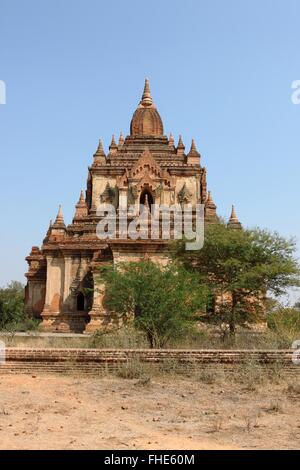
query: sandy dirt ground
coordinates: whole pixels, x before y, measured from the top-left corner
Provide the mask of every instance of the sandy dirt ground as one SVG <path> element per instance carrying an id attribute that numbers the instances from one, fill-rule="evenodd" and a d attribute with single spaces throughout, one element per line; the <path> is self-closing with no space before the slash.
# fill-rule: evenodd
<path id="1" fill-rule="evenodd" d="M 203 384 L 192 379 L 172 378 L 154 378 L 147 384 L 111 376 L 100 378 L 80 378 L 50 375 L 27 376 L 2 375 L 0 379 L 0 449 L 269 449 L 300 449 L 300 394 L 293 394 L 286 384 L 262 387 L 257 390 L 250 391 L 237 384 Z"/>

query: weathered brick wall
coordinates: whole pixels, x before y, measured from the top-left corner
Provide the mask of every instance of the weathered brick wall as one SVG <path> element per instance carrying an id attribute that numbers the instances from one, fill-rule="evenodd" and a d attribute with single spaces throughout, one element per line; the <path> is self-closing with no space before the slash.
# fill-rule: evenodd
<path id="1" fill-rule="evenodd" d="M 157 365 L 173 361 L 179 366 L 193 370 L 199 368 L 221 365 L 232 366 L 251 361 L 262 364 L 274 365 L 279 364 L 283 365 L 285 369 L 297 374 L 300 370 L 300 366 L 294 365 L 292 361 L 293 350 L 174 350 L 124 349 L 120 350 L 112 349 L 34 349 L 6 348 L 6 362 L 0 366 L 0 373 L 31 373 L 35 371 L 40 372 L 66 372 L 77 371 L 83 373 L 96 373 L 108 369 L 114 369 L 135 359 L 145 363 Z"/>
<path id="2" fill-rule="evenodd" d="M 18 348 L 6 348 L 6 360 L 23 361 L 49 360 L 53 362 L 65 362 L 70 360 L 78 362 L 105 362 L 109 361 L 118 362 L 126 362 L 128 359 L 137 358 L 144 362 L 160 362 L 166 359 L 174 359 L 183 362 L 192 362 L 201 363 L 205 362 L 214 363 L 240 363 L 250 359 L 264 363 L 270 363 L 278 361 L 283 362 L 291 362 L 293 350 L 215 350 L 211 349 L 207 350 L 167 349 L 95 349 L 56 348 L 54 349 L 30 348 L 22 349 Z"/>

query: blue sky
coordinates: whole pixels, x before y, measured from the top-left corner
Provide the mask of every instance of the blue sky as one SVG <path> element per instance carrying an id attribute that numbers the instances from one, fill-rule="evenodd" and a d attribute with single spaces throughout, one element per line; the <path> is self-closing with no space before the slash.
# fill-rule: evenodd
<path id="1" fill-rule="evenodd" d="M 131 116 L 140 98 L 145 77 L 149 78 L 153 97 L 163 120 L 166 134 L 172 131 L 176 140 L 180 132 L 187 148 L 194 137 L 208 172 L 208 184 L 221 215 L 228 216 L 233 202 L 243 224 L 250 227 L 257 225 L 298 237 L 300 232 L 299 203 L 300 161 L 300 106 L 291 102 L 291 83 L 300 78 L 300 0 L 185 0 L 120 1 L 70 0 L 61 1 L 19 0 L 0 0 L 0 79 L 6 82 L 8 103 L 0 106 L 1 205 L 0 286 L 13 279 L 22 280 L 27 267 L 24 259 L 32 245 L 40 245 L 50 220 L 56 216 L 58 204 L 62 203 L 66 222 L 70 223 L 80 190 L 86 186 L 87 168 L 101 136 L 107 150 L 112 134 L 128 133 Z"/>

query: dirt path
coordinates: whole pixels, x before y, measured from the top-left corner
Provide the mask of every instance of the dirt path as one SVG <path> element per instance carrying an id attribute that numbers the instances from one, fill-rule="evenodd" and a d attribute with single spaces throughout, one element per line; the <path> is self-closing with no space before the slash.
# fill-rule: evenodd
<path id="1" fill-rule="evenodd" d="M 50 376 L 18 376 L 9 375 L 0 377 L 0 449 L 168 449 L 279 448 L 300 449 L 300 395 L 293 396 L 287 389 L 286 385 L 263 387 L 258 391 L 245 390 L 240 386 L 225 383 L 209 385 L 190 380 L 166 378 L 155 378 L 147 385 L 139 385 L 136 380 L 126 380 L 112 377 L 98 378 L 82 378 Z"/>

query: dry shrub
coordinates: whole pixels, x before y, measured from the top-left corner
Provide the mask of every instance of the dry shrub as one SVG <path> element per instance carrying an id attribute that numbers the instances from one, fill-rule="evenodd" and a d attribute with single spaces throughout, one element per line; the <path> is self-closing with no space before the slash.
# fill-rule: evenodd
<path id="1" fill-rule="evenodd" d="M 255 412 L 249 414 L 244 416 L 245 427 L 247 431 L 247 432 L 251 432 L 254 428 L 258 428 L 259 427 L 258 418 L 259 417 L 259 413 L 255 411 Z"/>
<path id="2" fill-rule="evenodd" d="M 284 364 L 278 361 L 271 364 L 269 364 L 266 367 L 267 376 L 270 382 L 273 383 L 279 384 L 280 383 L 284 380 L 285 376 L 285 373 Z"/>
<path id="3" fill-rule="evenodd" d="M 212 427 L 210 431 L 208 432 L 214 433 L 219 432 L 223 429 L 224 423 L 224 418 L 221 416 L 215 416 L 211 418 L 211 423 Z"/>
<path id="4" fill-rule="evenodd" d="M 190 376 L 189 370 L 186 367 L 186 365 L 182 365 L 179 361 L 173 358 L 165 358 L 160 364 L 159 362 L 158 371 L 164 374 L 168 374 L 175 375 L 179 374 L 182 375 Z"/>
<path id="5" fill-rule="evenodd" d="M 241 364 L 236 365 L 233 369 L 232 376 L 233 381 L 244 386 L 247 390 L 252 391 L 256 390 L 258 386 L 264 384 L 267 380 L 267 374 L 266 367 L 260 364 L 253 360 L 248 360 Z"/>
<path id="6" fill-rule="evenodd" d="M 220 366 L 216 367 L 215 365 L 210 366 L 212 367 L 208 366 L 203 368 L 204 369 L 198 370 L 195 374 L 195 379 L 200 382 L 210 385 L 210 384 L 219 383 L 225 380 L 225 376 L 224 369 Z"/>
<path id="7" fill-rule="evenodd" d="M 291 382 L 288 383 L 287 391 L 289 395 L 294 396 L 292 397 L 300 398 L 300 384 L 299 380 L 296 379 L 295 381 Z"/>
<path id="8" fill-rule="evenodd" d="M 238 383 L 244 386 L 250 391 L 253 391 L 265 384 L 280 384 L 284 379 L 284 366 L 281 362 L 276 362 L 272 364 L 263 364 L 251 359 L 243 363 L 238 365 L 234 367 L 233 372 L 233 378 L 234 382 Z"/>
<path id="9" fill-rule="evenodd" d="M 154 372 L 150 364 L 143 362 L 138 359 L 129 359 L 126 363 L 118 365 L 115 374 L 118 377 L 126 379 L 144 379 L 148 380 L 148 379 Z"/>
<path id="10" fill-rule="evenodd" d="M 266 410 L 268 412 L 279 413 L 283 413 L 283 407 L 282 403 L 278 400 L 271 400 L 271 401 L 267 407 Z"/>
<path id="11" fill-rule="evenodd" d="M 149 347 L 147 340 L 144 334 L 137 330 L 131 325 L 126 325 L 121 328 L 112 330 L 100 330 L 94 333 L 90 339 L 88 347 L 93 348 L 97 348 L 128 349 L 132 349 L 139 348 L 143 349 Z"/>
<path id="12" fill-rule="evenodd" d="M 137 386 L 148 387 L 150 385 L 151 381 L 151 377 L 150 376 L 146 376 L 141 378 L 133 385 Z"/>

